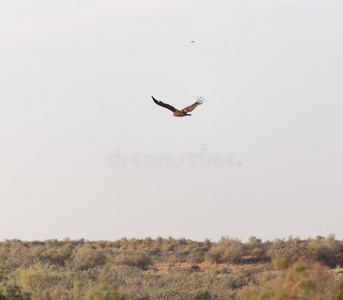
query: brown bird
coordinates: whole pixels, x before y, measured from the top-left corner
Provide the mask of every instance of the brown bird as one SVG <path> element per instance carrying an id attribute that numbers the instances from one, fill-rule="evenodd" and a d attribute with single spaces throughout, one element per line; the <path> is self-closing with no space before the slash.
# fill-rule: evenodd
<path id="1" fill-rule="evenodd" d="M 165 103 L 161 101 L 156 100 L 153 96 L 151 96 L 154 102 L 158 105 L 166 108 L 172 111 L 173 112 L 173 116 L 178 117 L 191 116 L 191 114 L 187 113 L 193 111 L 197 106 L 202 104 L 204 101 L 205 100 L 200 97 L 197 98 L 196 102 L 191 105 L 186 107 L 181 110 L 179 110 L 170 105 Z"/>

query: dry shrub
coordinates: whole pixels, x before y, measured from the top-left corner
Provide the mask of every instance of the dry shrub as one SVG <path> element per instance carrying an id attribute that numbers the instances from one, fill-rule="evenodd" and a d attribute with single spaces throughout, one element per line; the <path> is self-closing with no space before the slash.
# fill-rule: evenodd
<path id="1" fill-rule="evenodd" d="M 40 294 L 49 289 L 52 290 L 59 284 L 63 281 L 64 275 L 52 266 L 46 265 L 42 265 L 38 264 L 40 265 L 35 265 L 27 269 L 22 269 L 17 273 L 19 273 L 18 277 L 18 281 L 20 285 L 25 291 Z"/>
<path id="2" fill-rule="evenodd" d="M 134 253 L 123 253 L 117 256 L 115 260 L 117 264 L 119 264 L 128 266 L 132 267 L 136 267 L 142 270 L 148 270 L 148 268 L 154 264 L 152 258 L 148 254 L 142 253 L 132 252 Z"/>
<path id="3" fill-rule="evenodd" d="M 271 260 L 275 263 L 279 263 L 280 268 L 287 268 L 295 262 L 306 257 L 308 253 L 308 242 L 305 240 L 301 240 L 298 238 L 293 238 L 291 237 L 287 240 L 279 240 L 281 239 L 276 240 L 272 243 L 270 243 L 267 253 Z"/>
<path id="4" fill-rule="evenodd" d="M 343 295 L 343 287 L 342 283 L 335 279 L 334 275 L 329 272 L 326 268 L 318 263 L 307 264 L 304 262 L 299 261 L 283 271 L 276 273 L 266 275 L 263 282 L 259 285 L 245 288 L 238 293 L 239 299 L 251 300 L 268 299 L 274 300 L 285 299 L 319 300 L 334 299 L 342 299 Z"/>
<path id="5" fill-rule="evenodd" d="M 342 266 L 343 264 L 343 246 L 342 242 L 336 240 L 334 235 L 330 235 L 326 238 L 322 237 L 318 237 L 315 239 L 309 239 L 309 246 L 310 252 L 308 256 L 311 260 L 320 262 L 331 268 L 333 268 L 339 265 Z"/>
<path id="6" fill-rule="evenodd" d="M 209 262 L 217 264 L 224 263 L 228 263 L 228 264 L 232 263 L 237 264 L 243 262 L 243 257 L 246 253 L 245 248 L 243 243 L 236 239 L 226 238 L 223 237 L 217 244 L 213 245 L 211 249 L 206 253 L 206 258 Z"/>
<path id="7" fill-rule="evenodd" d="M 106 256 L 101 252 L 88 246 L 83 246 L 79 248 L 78 248 L 76 253 L 74 254 L 72 266 L 78 270 L 87 270 L 87 269 L 105 265 L 105 264 L 107 260 Z"/>

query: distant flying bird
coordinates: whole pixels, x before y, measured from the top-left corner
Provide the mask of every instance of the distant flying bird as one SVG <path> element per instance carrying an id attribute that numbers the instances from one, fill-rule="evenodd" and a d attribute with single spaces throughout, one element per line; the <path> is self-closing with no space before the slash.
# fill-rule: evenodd
<path id="1" fill-rule="evenodd" d="M 161 101 L 156 100 L 153 96 L 151 96 L 154 102 L 158 105 L 166 108 L 172 111 L 173 112 L 173 116 L 178 117 L 191 116 L 191 114 L 187 113 L 193 111 L 197 106 L 202 104 L 204 101 L 204 99 L 200 97 L 197 98 L 196 102 L 191 105 L 186 107 L 181 110 L 179 110 L 170 105 L 165 103 Z"/>
<path id="2" fill-rule="evenodd" d="M 195 43 L 195 41 L 191 41 L 191 43 Z"/>

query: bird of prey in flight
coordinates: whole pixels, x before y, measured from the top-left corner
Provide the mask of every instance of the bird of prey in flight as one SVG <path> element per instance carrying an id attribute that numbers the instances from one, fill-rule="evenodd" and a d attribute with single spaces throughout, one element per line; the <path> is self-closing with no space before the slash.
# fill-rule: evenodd
<path id="1" fill-rule="evenodd" d="M 190 116 L 192 115 L 188 113 L 192 111 L 197 107 L 197 106 L 202 104 L 204 101 L 204 99 L 200 97 L 197 98 L 195 102 L 191 105 L 186 107 L 181 110 L 179 110 L 170 105 L 158 100 L 157 100 L 152 96 L 151 96 L 154 102 L 158 105 L 168 109 L 173 112 L 173 116 L 178 117 Z"/>

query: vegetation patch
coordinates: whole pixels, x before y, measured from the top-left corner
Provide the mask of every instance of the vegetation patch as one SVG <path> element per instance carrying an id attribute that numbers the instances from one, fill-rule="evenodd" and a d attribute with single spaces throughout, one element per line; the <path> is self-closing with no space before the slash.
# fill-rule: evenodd
<path id="1" fill-rule="evenodd" d="M 7 240 L 0 243 L 0 299 L 26 300 L 30 299 L 45 300 L 61 299 L 156 300 L 264 299 L 343 299 L 343 241 L 336 240 L 334 236 L 320 237 L 303 240 L 291 237 L 285 240 L 263 241 L 253 236 L 246 243 L 224 236 L 218 243 L 207 240 L 200 242 L 184 239 L 163 238 L 129 239 L 124 238 L 117 241 L 56 240 L 25 242 L 18 240 Z"/>

